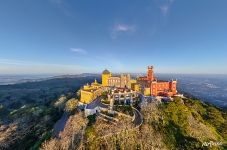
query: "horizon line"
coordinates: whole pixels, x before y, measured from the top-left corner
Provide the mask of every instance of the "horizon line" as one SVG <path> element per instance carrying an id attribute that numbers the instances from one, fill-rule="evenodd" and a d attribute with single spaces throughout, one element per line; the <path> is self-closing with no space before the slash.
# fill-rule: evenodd
<path id="1" fill-rule="evenodd" d="M 30 75 L 35 75 L 39 76 L 37 75 L 44 76 L 65 76 L 76 75 L 91 74 L 95 74 L 99 75 L 103 73 L 99 72 L 101 73 L 93 72 L 85 72 L 83 73 L 20 73 L 16 74 L 6 73 L 0 73 L 0 76 L 8 76 L 6 75 L 13 76 Z M 154 74 L 164 74 L 181 75 L 227 75 L 227 74 L 223 73 L 172 73 L 164 72 L 166 73 L 161 72 L 158 72 Z M 139 73 L 135 72 L 112 72 L 112 74 L 146 74 L 146 72 L 137 72 Z"/>

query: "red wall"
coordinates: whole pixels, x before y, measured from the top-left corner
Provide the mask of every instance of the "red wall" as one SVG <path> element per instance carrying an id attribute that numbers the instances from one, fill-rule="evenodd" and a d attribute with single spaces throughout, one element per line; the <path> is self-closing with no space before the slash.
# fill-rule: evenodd
<path id="1" fill-rule="evenodd" d="M 151 91 L 151 95 L 156 96 L 172 96 L 176 94 L 176 81 L 172 81 L 174 82 L 152 82 L 150 85 Z"/>
<path id="2" fill-rule="evenodd" d="M 154 75 L 153 66 L 148 66 L 147 71 L 147 76 L 143 77 L 139 77 L 138 81 L 146 81 L 146 85 L 149 87 L 150 85 L 150 92 L 152 96 L 172 96 L 176 94 L 177 94 L 176 85 L 177 87 L 177 81 L 172 81 L 170 82 L 166 81 L 158 82 Z"/>

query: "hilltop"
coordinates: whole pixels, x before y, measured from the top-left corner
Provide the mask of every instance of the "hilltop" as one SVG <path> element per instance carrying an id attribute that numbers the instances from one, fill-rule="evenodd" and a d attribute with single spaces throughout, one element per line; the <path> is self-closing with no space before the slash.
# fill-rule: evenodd
<path id="1" fill-rule="evenodd" d="M 73 123 L 72 119 L 75 118 L 74 124 L 71 124 L 70 128 L 65 128 L 61 135 L 61 139 L 69 139 L 67 140 L 61 140 L 53 139 L 43 144 L 43 149 L 54 149 L 58 148 L 67 149 L 72 146 L 77 149 L 151 149 L 163 150 L 174 149 L 184 150 L 199 149 L 222 149 L 226 148 L 227 134 L 227 112 L 218 108 L 195 99 L 175 97 L 173 102 L 165 103 L 161 103 L 157 101 L 153 101 L 141 107 L 141 112 L 143 116 L 143 124 L 138 128 L 133 127 L 127 119 L 124 119 L 125 123 L 114 124 L 104 121 L 98 117 L 88 118 L 83 117 L 83 115 L 79 113 L 74 114 L 68 123 Z M 80 119 L 80 123 L 84 123 L 83 125 L 87 123 L 86 128 L 83 129 L 85 133 L 81 133 L 77 120 Z M 72 132 L 72 126 L 78 129 Z M 74 137 L 73 143 L 70 137 Z M 210 147 L 209 143 L 214 143 Z M 70 135 L 64 134 L 66 133 L 70 133 Z"/>

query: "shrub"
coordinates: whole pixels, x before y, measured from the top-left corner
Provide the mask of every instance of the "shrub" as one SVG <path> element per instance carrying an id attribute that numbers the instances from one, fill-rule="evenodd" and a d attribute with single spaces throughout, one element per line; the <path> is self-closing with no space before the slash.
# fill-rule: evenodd
<path id="1" fill-rule="evenodd" d="M 78 100 L 77 100 L 73 98 L 73 99 L 68 100 L 65 105 L 65 111 L 71 113 L 69 112 L 73 112 L 76 108 L 78 104 Z"/>

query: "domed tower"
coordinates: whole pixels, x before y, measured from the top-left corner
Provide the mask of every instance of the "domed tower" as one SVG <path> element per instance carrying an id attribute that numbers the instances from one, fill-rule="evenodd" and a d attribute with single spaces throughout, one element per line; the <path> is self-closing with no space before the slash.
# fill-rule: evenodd
<path id="1" fill-rule="evenodd" d="M 108 80 L 111 76 L 110 70 L 109 72 L 106 68 L 102 73 L 102 86 L 108 86 Z"/>

